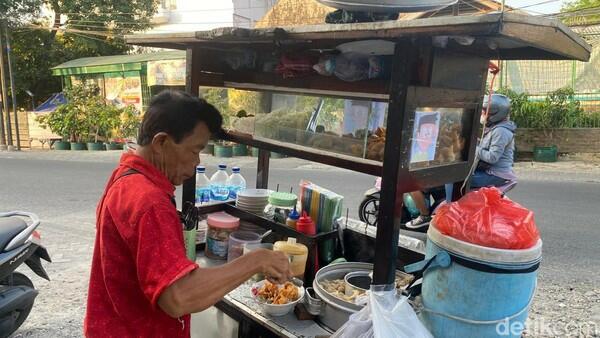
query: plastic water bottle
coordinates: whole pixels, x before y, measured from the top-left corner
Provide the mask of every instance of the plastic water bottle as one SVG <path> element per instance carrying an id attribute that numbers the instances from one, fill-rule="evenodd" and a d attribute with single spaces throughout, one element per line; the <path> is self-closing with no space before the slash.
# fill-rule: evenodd
<path id="1" fill-rule="evenodd" d="M 205 173 L 205 166 L 198 166 L 196 169 L 196 193 L 195 202 L 200 204 L 209 202 L 210 200 L 211 191 L 210 186 L 210 182 L 208 178 Z"/>
<path id="2" fill-rule="evenodd" d="M 218 167 L 218 171 L 214 174 L 212 176 L 210 180 L 211 199 L 219 201 L 224 201 L 228 199 L 229 195 L 229 189 L 227 183 L 229 176 L 226 170 L 227 166 L 221 163 Z"/>
<path id="3" fill-rule="evenodd" d="M 240 168 L 238 167 L 233 167 L 232 170 L 232 174 L 229 178 L 227 182 L 227 184 L 229 188 L 229 198 L 234 199 L 237 197 L 237 193 L 242 190 L 246 189 L 246 181 L 242 175 L 240 173 Z"/>

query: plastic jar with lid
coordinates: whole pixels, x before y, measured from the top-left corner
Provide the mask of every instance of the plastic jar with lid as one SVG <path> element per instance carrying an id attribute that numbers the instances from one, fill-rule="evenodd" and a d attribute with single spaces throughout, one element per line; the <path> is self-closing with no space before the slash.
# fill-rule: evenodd
<path id="1" fill-rule="evenodd" d="M 207 227 L 205 254 L 207 258 L 214 259 L 220 259 L 225 260 L 227 258 L 230 234 L 238 229 L 240 222 L 239 218 L 235 217 L 223 212 L 216 213 L 208 214 L 207 222 L 208 228 Z"/>
<path id="2" fill-rule="evenodd" d="M 242 256 L 245 245 L 250 244 L 260 244 L 261 240 L 262 240 L 261 236 L 257 233 L 249 231 L 236 231 L 230 234 L 229 240 L 227 260 L 229 262 L 241 256 Z"/>
<path id="3" fill-rule="evenodd" d="M 265 216 L 272 219 L 276 222 L 282 224 L 286 224 L 286 221 L 289 215 L 293 211 L 296 206 L 297 202 L 297 197 L 295 194 L 282 192 L 275 192 L 270 195 L 268 200 L 269 204 L 265 208 L 264 212 Z"/>
<path id="4" fill-rule="evenodd" d="M 280 251 L 285 253 L 289 257 L 290 261 L 290 269 L 294 277 L 303 278 L 304 276 L 306 265 L 308 253 L 308 248 L 303 244 L 297 243 L 295 238 L 288 238 L 287 241 L 278 241 L 274 243 L 273 250 L 276 251 Z"/>

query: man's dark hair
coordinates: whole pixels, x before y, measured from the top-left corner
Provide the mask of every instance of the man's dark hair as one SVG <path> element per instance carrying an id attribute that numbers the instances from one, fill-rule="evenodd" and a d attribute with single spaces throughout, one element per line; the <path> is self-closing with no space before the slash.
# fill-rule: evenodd
<path id="1" fill-rule="evenodd" d="M 213 136 L 220 133 L 222 125 L 222 117 L 219 111 L 215 107 L 204 100 L 181 91 L 171 90 L 166 90 L 153 97 L 141 123 L 138 138 L 138 144 L 142 146 L 150 144 L 154 136 L 160 132 L 164 132 L 171 136 L 178 144 L 182 139 L 191 134 L 198 123 L 204 122 Z"/>

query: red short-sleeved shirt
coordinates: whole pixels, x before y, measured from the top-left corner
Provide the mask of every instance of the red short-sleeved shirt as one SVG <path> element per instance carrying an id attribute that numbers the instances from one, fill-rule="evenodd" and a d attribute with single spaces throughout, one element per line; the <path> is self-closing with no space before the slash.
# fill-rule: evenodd
<path id="1" fill-rule="evenodd" d="M 87 307 L 84 325 L 84 333 L 88 337 L 190 337 L 190 315 L 174 320 L 158 307 L 157 302 L 162 291 L 174 282 L 196 268 L 197 264 L 186 258 L 181 224 L 175 207 L 172 203 L 174 188 L 168 179 L 151 164 L 139 156 L 130 153 L 122 156 L 119 166 L 113 173 L 108 183 L 103 197 L 97 209 L 97 231 L 93 256 Z M 123 176 L 133 168 L 139 173 Z"/>

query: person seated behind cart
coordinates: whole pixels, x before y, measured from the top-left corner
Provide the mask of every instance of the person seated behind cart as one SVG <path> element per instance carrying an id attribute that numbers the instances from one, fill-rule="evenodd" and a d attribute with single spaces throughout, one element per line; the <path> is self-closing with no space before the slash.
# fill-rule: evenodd
<path id="1" fill-rule="evenodd" d="M 515 123 L 510 120 L 510 99 L 503 94 L 494 94 L 490 97 L 485 97 L 480 121 L 484 126 L 484 134 L 476 150 L 477 168 L 471 178 L 471 188 L 477 188 L 494 186 L 500 187 L 517 180 L 513 170 L 514 158 L 514 133 L 516 129 Z M 429 225 L 431 218 L 430 211 L 425 202 L 425 197 L 422 191 L 411 192 L 411 196 L 420 212 L 418 217 L 405 224 L 407 229 L 418 229 Z M 487 107 L 489 103 L 489 116 Z"/>
<path id="2" fill-rule="evenodd" d="M 281 252 L 256 250 L 229 263 L 215 268 L 202 268 L 186 257 L 180 220 L 175 206 L 174 193 L 175 187 L 192 177 L 199 162 L 199 153 L 206 146 L 210 137 L 221 130 L 222 118 L 218 110 L 203 100 L 179 91 L 166 91 L 153 98 L 141 124 L 137 149 L 123 155 L 117 168 L 113 171 L 97 209 L 97 227 L 84 328 L 84 334 L 88 337 L 190 337 L 190 313 L 199 312 L 215 304 L 225 295 L 255 274 L 261 272 L 277 283 L 285 282 L 291 276 L 288 258 Z"/>

